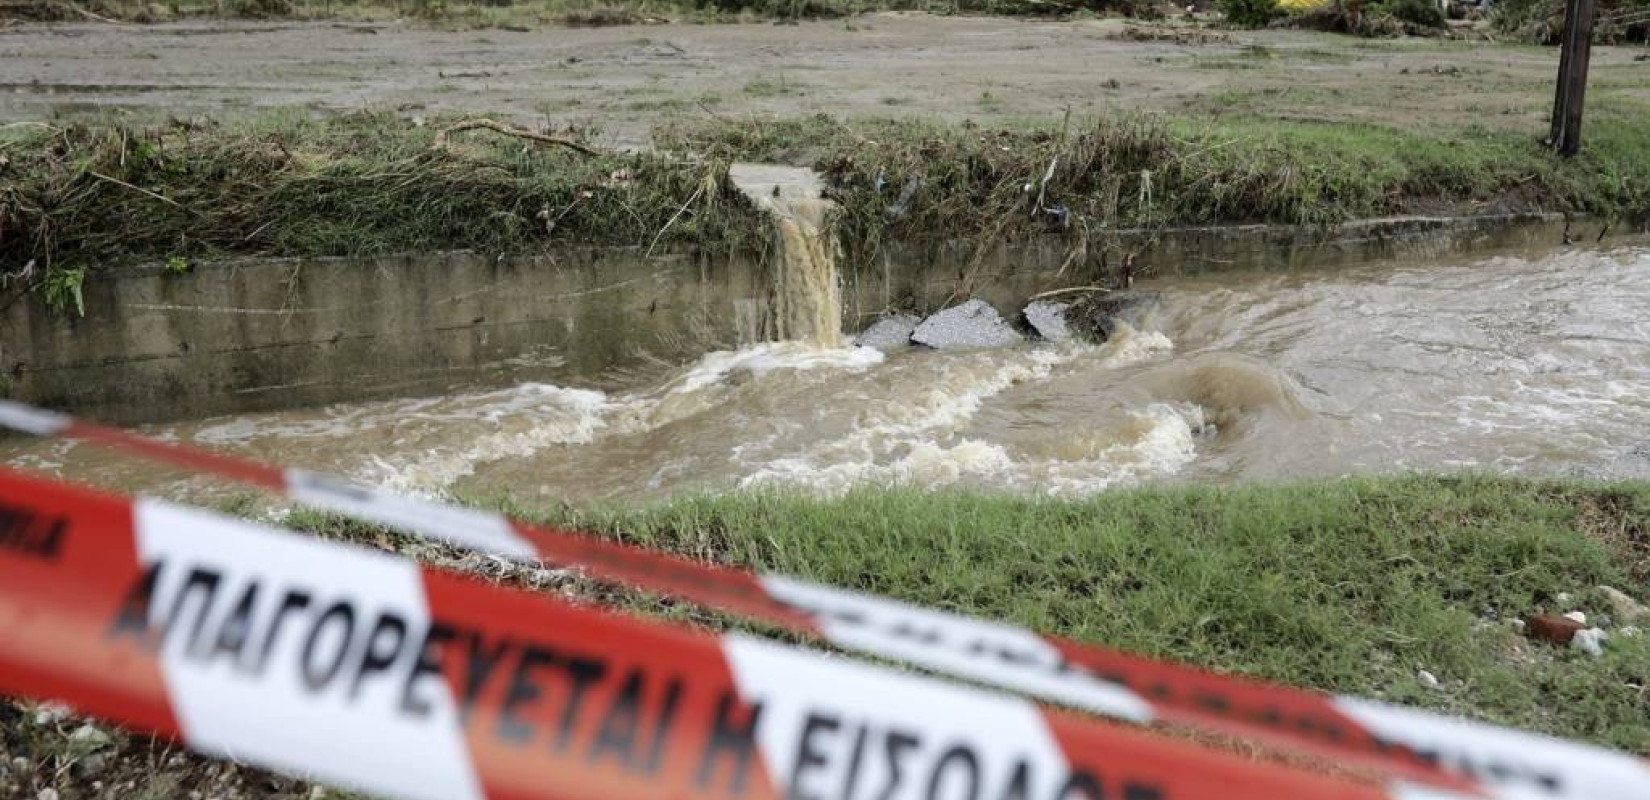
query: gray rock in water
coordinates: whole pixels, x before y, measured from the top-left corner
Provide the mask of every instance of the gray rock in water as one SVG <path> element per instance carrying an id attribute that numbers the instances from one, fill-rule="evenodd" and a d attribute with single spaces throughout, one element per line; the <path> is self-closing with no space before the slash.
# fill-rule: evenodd
<path id="1" fill-rule="evenodd" d="M 919 317 L 909 314 L 896 314 L 881 318 L 858 335 L 853 342 L 855 346 L 874 348 L 886 352 L 910 346 L 912 333 L 921 321 Z"/>
<path id="2" fill-rule="evenodd" d="M 1101 344 L 1108 340 L 1121 322 L 1139 330 L 1146 327 L 1146 319 L 1162 305 L 1158 292 L 1129 290 L 1092 295 L 1071 305 L 1065 312 L 1064 319 L 1076 336 Z"/>
<path id="3" fill-rule="evenodd" d="M 919 324 L 910 336 L 913 342 L 938 349 L 979 348 L 1007 346 L 1021 341 L 1021 335 L 1004 320 L 992 306 L 978 299 L 972 299 L 962 304 L 933 314 Z"/>
<path id="4" fill-rule="evenodd" d="M 1027 324 L 1044 340 L 1052 342 L 1064 342 L 1073 339 L 1073 334 L 1064 316 L 1071 304 L 1040 299 L 1028 304 L 1022 312 Z"/>

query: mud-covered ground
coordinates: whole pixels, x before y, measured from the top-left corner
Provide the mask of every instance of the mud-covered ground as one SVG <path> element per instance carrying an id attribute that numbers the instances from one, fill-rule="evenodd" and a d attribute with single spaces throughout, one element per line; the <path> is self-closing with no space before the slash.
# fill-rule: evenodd
<path id="1" fill-rule="evenodd" d="M 329 109 L 400 109 L 411 115 L 451 109 L 504 113 L 525 122 L 598 128 L 614 144 L 643 144 L 652 125 L 672 118 L 825 112 L 849 117 L 916 116 L 1003 122 L 1132 107 L 1194 114 L 1247 113 L 1300 119 L 1365 120 L 1410 127 L 1458 129 L 1469 124 L 1538 128 L 1550 109 L 1557 50 L 1440 39 L 1375 40 L 1297 31 L 1231 32 L 1174 21 L 1147 26 L 1115 19 L 1061 22 L 886 14 L 797 24 L 679 25 L 453 32 L 397 23 L 176 23 L 160 25 L 28 24 L 0 30 L 0 119 L 12 121 L 117 109 L 142 116 L 247 115 L 267 107 L 301 105 Z M 1592 97 L 1620 93 L 1650 101 L 1650 62 L 1634 61 L 1643 48 L 1599 47 L 1594 54 Z"/>

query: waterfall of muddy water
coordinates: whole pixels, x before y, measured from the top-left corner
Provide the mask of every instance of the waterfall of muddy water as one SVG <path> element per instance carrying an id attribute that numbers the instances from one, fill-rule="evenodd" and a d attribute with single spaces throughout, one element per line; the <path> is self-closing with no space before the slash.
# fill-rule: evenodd
<path id="1" fill-rule="evenodd" d="M 778 341 L 806 342 L 823 347 L 839 347 L 842 339 L 842 299 L 835 258 L 838 245 L 828 226 L 832 204 L 823 198 L 823 182 L 811 169 L 765 164 L 733 164 L 729 171 L 729 181 L 770 218 L 773 226 L 773 253 L 770 268 L 772 291 L 767 339 Z"/>
<path id="2" fill-rule="evenodd" d="M 829 204 L 819 199 L 796 199 L 788 202 L 774 216 L 776 261 L 773 274 L 775 287 L 773 307 L 776 340 L 809 342 L 824 347 L 839 347 L 842 337 L 842 300 L 835 258 L 836 242 L 826 229 Z"/>
<path id="3" fill-rule="evenodd" d="M 786 341 L 709 354 L 692 364 L 643 377 L 629 390 L 608 392 L 534 384 L 502 390 L 219 418 L 143 429 L 150 433 L 416 492 L 547 500 L 634 502 L 679 493 L 777 486 L 832 493 L 858 485 L 964 486 L 1023 493 L 1089 494 L 1114 486 L 1167 481 L 1221 482 L 1424 469 L 1510 471 L 1537 474 L 1650 475 L 1650 322 L 1650 245 L 1598 250 L 1579 248 L 1318 272 L 1232 274 L 1143 282 L 1163 295 L 1156 315 L 1103 346 L 1031 344 L 971 352 L 908 350 L 891 354 Z M 226 491 L 83 446 L 5 438 L 0 459 L 116 488 L 196 497 Z"/>

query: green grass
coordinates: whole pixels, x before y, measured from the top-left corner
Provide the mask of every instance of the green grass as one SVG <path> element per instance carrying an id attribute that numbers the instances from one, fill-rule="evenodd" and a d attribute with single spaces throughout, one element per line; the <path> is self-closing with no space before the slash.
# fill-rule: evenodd
<path id="1" fill-rule="evenodd" d="M 1507 620 L 1538 611 L 1586 610 L 1596 621 L 1606 609 L 1591 595 L 1596 585 L 1610 585 L 1642 598 L 1650 594 L 1650 484 L 1595 485 L 1484 477 L 1406 476 L 1269 486 L 1162 488 L 1109 492 L 1090 500 L 1025 499 L 972 493 L 863 490 L 833 501 L 773 493 L 692 498 L 635 510 L 553 510 L 539 520 L 581 526 L 642 545 L 724 563 L 760 568 L 1027 626 L 1103 645 L 1304 687 L 1373 696 L 1650 754 L 1650 635 L 1612 639 L 1603 658 L 1529 642 Z M 379 538 L 375 531 L 312 514 L 297 514 L 288 523 L 347 537 Z M 681 608 L 622 594 L 629 606 L 682 618 Z M 1415 678 L 1421 668 L 1441 678 L 1441 690 L 1423 689 Z M 1578 598 L 1569 606 L 1555 600 L 1561 592 Z"/>
<path id="2" fill-rule="evenodd" d="M 385 113 L 322 117 L 286 112 L 228 126 L 175 124 L 146 129 L 103 123 L 12 127 L 0 139 L 0 155 L 10 162 L 0 190 L 0 264 L 35 263 L 36 287 L 57 309 L 73 312 L 81 283 L 100 269 L 132 262 L 201 259 L 239 254 L 319 256 L 462 249 L 501 253 L 561 243 L 650 246 L 688 243 L 703 249 L 751 249 L 766 239 L 766 228 L 743 200 L 726 189 L 726 165 L 712 160 L 691 164 L 646 154 L 587 155 L 481 130 L 454 133 L 443 145 L 436 138 L 454 119 L 436 118 L 421 126 Z"/>
<path id="3" fill-rule="evenodd" d="M 806 94 L 803 90 L 804 85 L 792 80 L 788 80 L 783 73 L 778 73 L 773 77 L 761 77 L 748 82 L 742 89 L 743 93 L 752 97 L 763 98 Z"/>
<path id="4" fill-rule="evenodd" d="M 1611 639 L 1602 658 L 1524 641 L 1504 620 L 1542 609 L 1604 611 L 1591 592 L 1600 583 L 1650 597 L 1650 483 L 1592 484 L 1478 476 L 1448 477 L 1414 475 L 1264 486 L 1157 488 L 1111 492 L 1083 501 L 1030 499 L 962 492 L 861 491 L 833 501 L 770 493 L 689 499 L 634 510 L 557 508 L 537 515 L 542 521 L 583 526 L 640 544 L 715 561 L 757 567 L 972 614 L 1008 620 L 1099 644 L 1300 686 L 1372 696 L 1650 754 L 1650 636 Z M 116 732 L 103 780 L 132 782 L 129 797 L 300 796 L 308 789 L 265 790 L 267 775 L 242 769 L 231 776 L 201 757 L 174 760 L 163 742 Z M 67 735 L 78 723 L 46 728 L 28 724 L 23 706 L 0 702 L 0 752 L 27 757 L 28 770 L 12 774 L 14 793 L 32 798 L 40 786 L 56 785 L 69 797 L 93 795 L 90 779 L 67 767 L 80 746 Z M 317 513 L 297 512 L 286 523 L 327 536 L 402 547 L 429 558 L 435 549 Z M 632 593 L 606 594 L 622 606 L 681 619 L 682 607 Z M 1439 676 L 1441 689 L 1422 689 L 1414 678 L 1419 668 Z M 475 557 L 467 563 L 492 571 L 498 562 Z M 1570 592 L 1577 600 L 1561 608 L 1555 597 Z"/>
<path id="5" fill-rule="evenodd" d="M 453 118 L 435 118 L 422 125 L 382 113 L 321 117 L 294 110 L 228 125 L 180 123 L 148 128 L 96 123 L 8 126 L 0 135 L 7 180 L 0 184 L 0 263 L 37 264 L 35 285 L 59 310 L 72 311 L 82 282 L 106 266 L 230 255 L 321 256 L 460 249 L 502 253 L 561 243 L 647 245 L 662 231 L 661 243 L 692 245 L 709 252 L 760 249 L 767 228 L 726 183 L 726 163 L 767 159 L 812 165 L 823 174 L 842 209 L 840 227 L 848 270 L 875 263 L 883 241 L 968 241 L 981 253 L 1005 241 L 1055 234 L 1065 236 L 1103 274 L 1107 247 L 1078 244 L 1118 229 L 1257 222 L 1330 226 L 1347 220 L 1411 212 L 1557 211 L 1589 213 L 1636 222 L 1650 211 L 1650 104 L 1619 89 L 1604 89 L 1591 99 L 1582 156 L 1560 159 L 1534 141 L 1535 133 L 1499 128 L 1420 132 L 1373 124 L 1279 119 L 1246 112 L 1202 117 L 1125 115 L 1085 120 L 1029 120 L 998 128 L 914 119 L 842 120 L 826 116 L 768 119 L 719 115 L 677 122 L 655 131 L 656 153 L 588 156 L 479 130 L 457 134 L 443 147 L 435 140 Z M 744 87 L 750 97 L 802 91 L 794 82 L 757 78 Z M 674 109 L 672 100 L 644 97 L 634 103 Z M 914 186 L 908 204 L 891 210 L 907 186 Z M 995 107 L 1000 98 L 982 92 L 980 107 Z"/>
<path id="6" fill-rule="evenodd" d="M 1637 219 L 1650 212 L 1650 128 L 1641 124 L 1650 105 L 1621 93 L 1601 93 L 1590 107 L 1584 154 L 1574 159 L 1559 158 L 1535 141 L 1536 132 L 1486 128 L 1420 132 L 1373 124 L 1280 119 L 1249 114 L 1185 117 L 1121 116 L 1065 123 L 1049 120 L 999 128 L 916 120 L 840 120 L 823 116 L 775 120 L 690 122 L 664 127 L 654 137 L 666 148 L 740 159 L 778 159 L 813 165 L 826 176 L 845 212 L 841 230 L 851 263 L 873 263 L 881 241 L 977 238 L 982 245 L 1056 232 L 1074 238 L 1123 227 L 1249 223 L 1332 225 L 1352 219 L 1414 212 L 1558 211 Z M 885 213 L 907 185 L 921 180 L 904 214 Z M 1045 212 L 1032 208 L 1041 193 Z M 1045 210 L 1063 207 L 1066 217 Z"/>

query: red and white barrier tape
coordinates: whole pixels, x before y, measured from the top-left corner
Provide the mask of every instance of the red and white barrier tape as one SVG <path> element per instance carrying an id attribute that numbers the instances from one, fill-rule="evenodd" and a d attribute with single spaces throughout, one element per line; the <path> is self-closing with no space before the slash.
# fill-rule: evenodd
<path id="1" fill-rule="evenodd" d="M 1043 711 L 1029 703 L 744 637 L 703 635 L 419 568 L 403 559 L 150 500 L 131 500 L 0 472 L 0 691 L 63 700 L 80 710 L 177 739 L 201 751 L 408 800 L 576 800 L 726 798 L 1101 800 L 1441 800 L 1462 796 L 1399 785 L 1385 787 L 1260 763 L 1139 732 Z"/>
<path id="2" fill-rule="evenodd" d="M 1488 796 L 1518 800 L 1643 800 L 1650 796 L 1650 763 L 1619 753 L 1539 735 L 1351 697 L 1331 696 L 1215 674 L 1195 667 L 1151 660 L 1018 628 L 773 575 L 758 576 L 512 520 L 499 515 L 404 497 L 299 470 L 282 470 L 82 422 L 65 415 L 0 401 L 0 425 L 41 435 L 85 440 L 272 489 L 302 502 L 499 555 L 582 567 L 595 577 L 662 592 L 818 636 L 839 646 L 896 659 L 1092 712 L 1137 722 L 1172 721 L 1247 735 L 1448 790 L 1478 789 Z"/>

